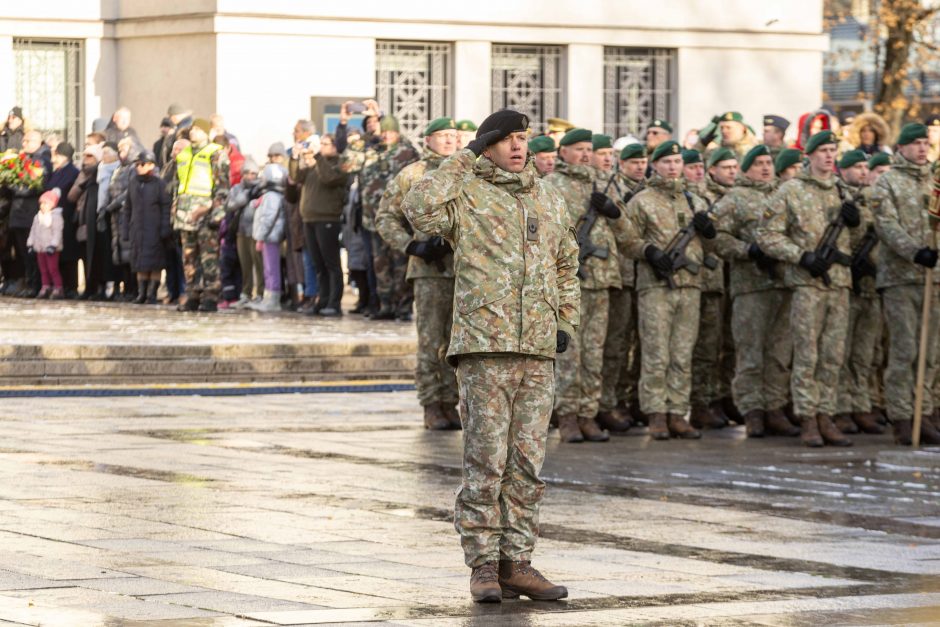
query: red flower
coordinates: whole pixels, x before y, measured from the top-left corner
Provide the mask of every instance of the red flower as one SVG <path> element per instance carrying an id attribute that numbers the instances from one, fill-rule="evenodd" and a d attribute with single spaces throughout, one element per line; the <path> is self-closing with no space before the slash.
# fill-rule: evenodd
<path id="1" fill-rule="evenodd" d="M 18 173 L 18 177 L 22 179 L 23 178 L 24 178 L 25 173 L 22 171 Z"/>
<path id="2" fill-rule="evenodd" d="M 42 163 L 38 160 L 34 160 L 32 163 L 33 166 L 37 168 L 42 166 Z"/>

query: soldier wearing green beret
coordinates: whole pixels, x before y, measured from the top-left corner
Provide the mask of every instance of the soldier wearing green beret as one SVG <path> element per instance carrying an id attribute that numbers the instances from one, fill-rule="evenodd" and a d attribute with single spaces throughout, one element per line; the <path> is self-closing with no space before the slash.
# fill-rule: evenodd
<path id="1" fill-rule="evenodd" d="M 603 441 L 609 440 L 609 433 L 601 429 L 596 420 L 599 408 L 603 355 L 609 311 L 609 289 L 621 286 L 620 265 L 617 246 L 618 234 L 623 232 L 623 220 L 616 200 L 608 197 L 609 188 L 591 164 L 594 135 L 587 129 L 572 129 L 560 140 L 559 159 L 554 172 L 544 178 L 565 197 L 570 222 L 579 234 L 581 247 L 596 247 L 595 252 L 582 259 L 579 271 L 581 291 L 581 323 L 566 352 L 556 362 L 556 392 L 555 411 L 558 418 L 559 434 L 562 442 Z M 595 217 L 594 223 L 587 234 L 579 232 Z"/>
<path id="2" fill-rule="evenodd" d="M 554 171 L 557 155 L 557 150 L 555 142 L 551 137 L 543 135 L 531 139 L 528 144 L 529 151 L 533 153 L 535 166 L 540 176 L 546 176 Z"/>
<path id="3" fill-rule="evenodd" d="M 465 119 L 456 122 L 456 126 L 458 139 L 458 150 L 461 149 L 474 139 L 477 129 L 477 125 L 471 120 Z"/>
<path id="4" fill-rule="evenodd" d="M 936 267 L 938 257 L 932 219 L 925 210 L 925 205 L 932 192 L 932 180 L 928 156 L 930 146 L 926 126 L 921 124 L 907 124 L 902 128 L 891 170 L 882 174 L 874 185 L 871 196 L 871 207 L 875 217 L 875 229 L 881 243 L 876 285 L 882 296 L 889 341 L 888 360 L 884 381 L 884 394 L 889 419 L 893 425 L 896 443 L 911 445 L 915 390 L 915 367 L 917 363 L 926 271 Z M 930 385 L 936 378 L 938 367 L 938 334 L 940 330 L 940 315 L 931 315 L 929 319 L 926 382 Z M 930 444 L 940 443 L 934 411 L 935 401 L 932 394 L 926 393 L 923 400 L 923 420 L 920 433 L 921 441 Z M 930 306 L 934 312 L 940 311 L 940 290 L 935 288 Z M 932 272 L 934 283 L 940 282 L 940 273 Z"/>
<path id="5" fill-rule="evenodd" d="M 836 185 L 834 170 L 838 140 L 832 131 L 823 131 L 811 136 L 805 149 L 810 164 L 794 178 L 780 185 L 773 195 L 758 229 L 758 246 L 771 257 L 787 262 L 784 281 L 792 290 L 790 332 L 793 342 L 791 389 L 794 413 L 800 421 L 802 442 L 807 446 L 816 447 L 825 445 L 848 446 L 852 444 L 831 420 L 837 408 L 839 374 L 845 353 L 845 339 L 848 321 L 851 275 L 847 267 L 829 261 L 815 252 L 829 224 L 837 221 L 845 225 L 834 244 L 842 254 L 849 255 L 849 230 L 858 226 L 860 219 L 858 208 L 843 201 Z"/>
<path id="6" fill-rule="evenodd" d="M 707 160 L 713 151 L 721 147 L 727 148 L 733 152 L 736 158 L 740 160 L 757 142 L 753 132 L 744 122 L 742 114 L 736 111 L 729 111 L 713 118 L 712 131 L 700 133 L 699 141 L 695 148 L 701 151 Z"/>
<path id="7" fill-rule="evenodd" d="M 636 282 L 639 333 L 642 343 L 641 368 L 639 391 L 641 410 L 648 416 L 651 438 L 662 441 L 671 437 L 700 438 L 701 433 L 689 425 L 684 416 L 689 410 L 692 353 L 698 329 L 702 276 L 684 269 L 673 272 L 672 262 L 666 253 L 669 243 L 681 228 L 692 228 L 696 234 L 685 250 L 687 257 L 697 264 L 703 264 L 704 250 L 702 240 L 715 237 L 714 226 L 707 213 L 707 205 L 701 198 L 685 192 L 681 178 L 683 166 L 682 150 L 677 142 L 668 141 L 659 145 L 651 156 L 654 171 L 645 188 L 630 200 L 626 208 L 628 235 L 625 251 L 638 262 Z M 670 287 L 667 278 L 671 279 L 675 288 Z"/>
<path id="8" fill-rule="evenodd" d="M 600 134 L 594 134 L 592 137 L 592 163 L 599 173 L 604 173 L 605 179 L 609 178 L 613 171 L 614 161 L 614 151 L 611 136 Z M 606 184 L 606 180 L 602 181 Z"/>
<path id="9" fill-rule="evenodd" d="M 423 406 L 425 428 L 434 430 L 460 429 L 460 419 L 456 408 L 458 397 L 454 370 L 442 359 L 450 340 L 454 285 L 453 257 L 450 245 L 440 237 L 430 237 L 409 227 L 402 208 L 404 197 L 415 183 L 457 150 L 457 129 L 452 117 L 442 117 L 432 121 L 424 131 L 424 146 L 420 160 L 403 168 L 386 187 L 375 216 L 375 229 L 392 250 L 408 256 L 406 279 L 413 285 L 417 332 L 417 351 L 415 384 L 419 402 Z"/>
<path id="10" fill-rule="evenodd" d="M 769 256 L 757 243 L 757 228 L 765 212 L 774 189 L 774 166 L 768 147 L 759 145 L 750 150 L 742 160 L 741 173 L 733 187 L 715 206 L 715 220 L 718 233 L 715 242 L 716 251 L 729 263 L 729 287 L 731 302 L 731 327 L 734 343 L 735 362 L 732 388 L 734 403 L 743 415 L 748 438 L 759 438 L 766 434 L 792 436 L 799 435 L 799 429 L 790 422 L 784 412 L 789 396 L 789 367 L 791 352 L 789 333 L 790 292 L 783 282 L 778 262 Z"/>
<path id="11" fill-rule="evenodd" d="M 661 144 L 672 139 L 673 132 L 673 128 L 668 121 L 661 119 L 654 119 L 650 124 L 647 129 L 645 137 L 647 153 L 650 154 Z"/>
<path id="12" fill-rule="evenodd" d="M 774 161 L 774 167 L 779 183 L 785 182 L 795 177 L 803 167 L 803 154 L 799 149 L 783 149 L 777 156 Z"/>

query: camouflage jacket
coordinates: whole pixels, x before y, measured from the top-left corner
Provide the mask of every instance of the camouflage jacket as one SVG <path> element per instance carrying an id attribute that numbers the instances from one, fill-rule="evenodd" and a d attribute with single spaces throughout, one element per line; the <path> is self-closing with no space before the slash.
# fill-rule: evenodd
<path id="1" fill-rule="evenodd" d="M 414 240 L 422 241 L 429 239 L 427 235 L 414 229 L 408 222 L 402 209 L 402 203 L 410 188 L 429 171 L 437 169 L 443 160 L 441 156 L 425 147 L 421 160 L 411 164 L 402 169 L 386 188 L 375 216 L 375 229 L 392 248 L 404 253 L 409 243 Z M 426 278 L 453 278 L 453 254 L 448 254 L 439 261 L 431 262 L 415 256 L 409 256 L 406 279 Z"/>
<path id="2" fill-rule="evenodd" d="M 826 289 L 822 278 L 813 278 L 807 270 L 798 265 L 803 253 L 815 250 L 830 222 L 836 218 L 841 208 L 842 201 L 833 176 L 825 180 L 815 178 L 807 171 L 803 171 L 794 178 L 781 184 L 772 196 L 758 228 L 758 244 L 764 252 L 773 257 L 788 262 L 783 276 L 787 287 L 810 286 Z M 835 263 L 828 271 L 831 281 L 830 289 L 848 288 L 852 285 L 849 268 Z M 842 253 L 849 254 L 849 228 L 844 228 L 837 241 L 837 247 Z"/>
<path id="3" fill-rule="evenodd" d="M 740 163 L 749 150 L 760 143 L 751 131 L 747 130 L 744 136 L 740 141 L 726 144 L 719 139 L 711 141 L 707 146 L 704 146 L 700 139 L 693 148 L 702 154 L 703 161 L 707 163 L 708 159 L 714 151 L 722 147 L 726 147 L 735 154 Z M 720 132 L 716 129 L 716 133 L 720 136 Z"/>
<path id="4" fill-rule="evenodd" d="M 715 240 L 715 249 L 730 265 L 730 291 L 732 298 L 743 294 L 772 289 L 783 288 L 782 269 L 783 264 L 778 264 L 777 279 L 771 279 L 767 272 L 759 268 L 747 253 L 749 246 L 757 240 L 757 229 L 774 190 L 774 184 L 770 182 L 762 183 L 740 176 L 737 180 L 736 185 L 715 205 L 714 216 L 717 232 Z"/>
<path id="5" fill-rule="evenodd" d="M 893 158 L 893 167 L 878 178 L 871 192 L 871 209 L 875 217 L 876 231 L 882 244 L 876 284 L 880 288 L 907 285 L 923 285 L 925 268 L 913 263 L 914 254 L 920 249 L 930 244 L 928 209 L 931 191 L 930 165 L 917 166 L 897 153 Z M 940 282 L 940 272 L 934 272 L 935 282 Z"/>
<path id="6" fill-rule="evenodd" d="M 636 181 L 625 176 L 622 172 L 618 171 L 613 174 L 613 179 L 608 190 L 608 196 L 617 201 L 623 215 L 621 221 L 617 223 L 618 229 L 614 231 L 618 246 L 619 262 L 622 288 L 634 289 L 636 281 L 636 261 L 627 255 L 626 248 L 627 237 L 629 230 L 627 223 L 627 204 L 631 198 L 645 188 L 646 180 Z M 602 186 L 608 187 L 605 181 Z"/>
<path id="7" fill-rule="evenodd" d="M 594 245 L 608 250 L 608 256 L 605 260 L 595 256 L 588 256 L 582 268 L 581 287 L 585 289 L 604 289 L 621 287 L 620 265 L 615 230 L 622 235 L 624 231 L 622 218 L 611 220 L 600 215 L 588 235 Z M 571 165 L 559 160 L 556 164 L 555 171 L 543 179 L 555 187 L 564 198 L 567 208 L 569 221 L 577 233 L 581 220 L 587 212 L 590 196 L 593 191 L 603 191 L 606 181 L 598 183 L 595 168 L 588 165 Z"/>
<path id="8" fill-rule="evenodd" d="M 666 281 L 658 279 L 644 256 L 645 250 L 651 243 L 664 251 L 680 229 L 690 224 L 693 212 L 684 193 L 684 182 L 680 179 L 668 181 L 655 172 L 648 181 L 646 188 L 633 197 L 627 205 L 627 216 L 628 236 L 625 249 L 629 256 L 637 260 L 636 288 L 637 292 L 656 287 L 666 287 Z M 676 286 L 700 289 L 702 284 L 701 272 L 694 274 L 684 269 L 673 274 Z M 695 236 L 686 249 L 686 254 L 690 260 L 701 265 L 704 257 L 704 248 L 700 237 Z M 694 211 L 706 211 L 705 201 L 699 196 L 691 194 Z"/>
<path id="9" fill-rule="evenodd" d="M 854 252 L 869 229 L 874 229 L 874 216 L 871 210 L 870 202 L 872 189 L 869 185 L 857 186 L 851 185 L 840 179 L 837 184 L 841 187 L 843 197 L 847 200 L 853 200 L 859 209 L 861 219 L 859 227 L 852 229 L 848 229 L 850 249 Z M 870 299 L 879 298 L 876 289 L 876 277 L 869 277 L 860 279 L 858 296 Z M 879 245 L 876 244 L 869 256 L 869 260 L 877 266 L 879 259 Z"/>
<path id="10" fill-rule="evenodd" d="M 709 293 L 724 293 L 725 285 L 724 264 L 720 263 L 714 270 L 704 266 L 702 268 L 702 291 Z M 719 184 L 707 174 L 705 180 L 694 187 L 701 191 L 701 194 L 708 206 L 713 208 L 716 203 L 730 191 L 731 187 Z M 687 185 L 686 189 L 693 193 L 700 193 Z"/>
<path id="11" fill-rule="evenodd" d="M 218 150 L 210 157 L 210 163 L 213 180 L 212 196 L 208 198 L 186 194 L 175 194 L 175 204 L 172 210 L 173 222 L 173 229 L 180 231 L 195 231 L 206 226 L 215 229 L 220 225 L 225 213 L 225 207 L 230 188 L 230 166 L 228 156 L 224 150 Z M 189 223 L 190 213 L 199 207 L 205 207 L 211 200 L 211 210 L 196 223 Z M 179 184 L 178 178 L 174 173 L 173 188 L 174 194 L 178 190 Z M 203 147 L 192 146 L 194 154 Z"/>
<path id="12" fill-rule="evenodd" d="M 350 173 L 359 173 L 359 191 L 362 207 L 362 225 L 366 230 L 375 231 L 374 219 L 386 186 L 404 167 L 418 160 L 420 156 L 418 151 L 409 141 L 402 137 L 399 142 L 388 148 L 381 144 L 377 149 L 369 148 L 363 152 L 361 143 L 348 147 L 341 157 L 341 170 Z"/>
<path id="13" fill-rule="evenodd" d="M 577 273 L 577 243 L 566 213 L 565 201 L 555 188 L 538 178 L 531 157 L 522 173 L 514 174 L 498 168 L 486 157 L 478 159 L 466 148 L 443 161 L 440 167 L 416 182 L 406 196 L 401 208 L 415 228 L 429 235 L 441 235 L 454 245 L 455 295 L 451 341 L 448 351 L 448 362 L 453 364 L 457 355 L 476 353 L 519 353 L 555 359 L 556 328 L 572 333 L 579 322 L 580 294 Z"/>

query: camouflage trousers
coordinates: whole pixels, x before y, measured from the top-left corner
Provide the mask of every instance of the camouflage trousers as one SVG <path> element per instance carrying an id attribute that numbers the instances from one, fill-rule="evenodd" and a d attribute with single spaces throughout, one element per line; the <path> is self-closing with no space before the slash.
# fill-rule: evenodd
<path id="1" fill-rule="evenodd" d="M 554 385 L 551 360 L 516 354 L 461 355 L 458 361 L 457 374 L 463 435 L 463 480 L 456 496 L 455 527 L 460 536 L 467 566 L 474 567 L 499 559 L 529 560 L 538 535 L 538 514 L 545 486 L 539 475 L 544 458 Z"/>
<path id="2" fill-rule="evenodd" d="M 863 297 L 850 294 L 849 315 L 845 344 L 844 362 L 840 372 L 838 409 L 839 413 L 859 413 L 871 411 L 872 406 L 871 393 L 871 375 L 876 345 L 881 340 L 881 304 L 879 298 Z"/>
<path id="3" fill-rule="evenodd" d="M 415 303 L 417 338 L 417 359 L 415 375 L 415 381 L 419 403 L 424 406 L 439 402 L 451 406 L 456 405 L 458 399 L 455 372 L 445 361 L 444 357 L 449 346 L 451 333 L 454 291 L 454 278 L 418 278 L 413 280 Z"/>
<path id="4" fill-rule="evenodd" d="M 408 261 L 407 255 L 390 247 L 377 232 L 372 232 L 373 266 L 376 278 L 377 289 L 381 310 L 399 315 L 411 314 L 414 298 L 412 285 L 406 280 Z"/>
<path id="5" fill-rule="evenodd" d="M 923 285 L 907 285 L 886 288 L 882 294 L 886 325 L 890 336 L 887 365 L 884 378 L 884 394 L 888 416 L 892 421 L 913 419 L 917 361 L 919 349 L 923 292 Z M 940 290 L 934 288 L 928 332 L 928 349 L 926 359 L 925 393 L 923 403 L 923 414 L 932 413 L 934 406 L 934 398 L 930 388 L 936 378 L 938 370 L 938 332 L 940 328 Z"/>
<path id="6" fill-rule="evenodd" d="M 774 410 L 783 408 L 789 400 L 790 366 L 792 350 L 789 326 L 791 292 L 786 289 L 772 289 L 742 294 L 733 299 L 732 324 L 735 346 L 736 365 L 732 385 L 733 399 L 739 411 L 745 413 L 754 410 Z"/>
<path id="7" fill-rule="evenodd" d="M 635 389 L 635 385 L 630 384 L 631 367 L 635 364 L 631 361 L 631 350 L 635 344 L 637 335 L 635 309 L 636 305 L 635 292 L 630 288 L 609 290 L 609 304 L 608 323 L 603 352 L 602 385 L 599 407 L 600 411 L 611 411 L 620 401 L 629 402 L 630 398 L 630 388 Z"/>
<path id="8" fill-rule="evenodd" d="M 692 356 L 692 381 L 690 398 L 692 406 L 704 406 L 720 398 L 720 360 L 722 349 L 724 295 L 719 292 L 702 292 L 700 300 L 699 331 Z"/>
<path id="9" fill-rule="evenodd" d="M 183 267 L 186 286 L 186 295 L 188 299 L 198 299 L 202 298 L 214 301 L 218 300 L 221 287 L 219 269 L 219 246 L 218 231 L 204 225 L 194 231 L 180 231 Z"/>
<path id="10" fill-rule="evenodd" d="M 795 416 L 810 417 L 821 413 L 833 415 L 837 410 L 839 376 L 845 352 L 845 336 L 847 331 L 849 308 L 849 292 L 848 288 L 824 289 L 808 286 L 795 288 L 791 294 L 790 333 L 793 346 L 791 381 L 791 394 Z"/>
<path id="11" fill-rule="evenodd" d="M 666 413 L 684 415 L 689 411 L 691 380 L 691 359 L 698 335 L 701 292 L 698 288 L 686 287 L 673 290 L 656 287 L 642 291 L 638 296 L 638 319 L 641 348 L 641 371 L 639 387 L 640 408 L 645 414 Z"/>
<path id="12" fill-rule="evenodd" d="M 560 415 L 574 415 L 588 417 L 593 417 L 597 414 L 601 397 L 601 388 L 604 346 L 608 325 L 609 299 L 609 289 L 587 289 L 581 288 L 581 315 L 580 324 L 574 336 L 570 340 L 566 351 L 558 355 L 555 361 L 555 410 Z"/>

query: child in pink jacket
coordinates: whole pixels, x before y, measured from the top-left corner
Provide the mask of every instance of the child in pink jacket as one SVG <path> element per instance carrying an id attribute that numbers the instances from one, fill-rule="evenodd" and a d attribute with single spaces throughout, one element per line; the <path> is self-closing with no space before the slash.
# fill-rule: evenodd
<path id="1" fill-rule="evenodd" d="M 57 187 L 40 195 L 39 204 L 39 212 L 35 215 L 27 241 L 28 250 L 35 251 L 42 281 L 42 288 L 36 298 L 62 299 L 64 295 L 62 279 L 59 269 L 59 259 L 61 250 L 64 223 L 62 215 L 62 208 L 58 207 L 60 192 Z"/>

